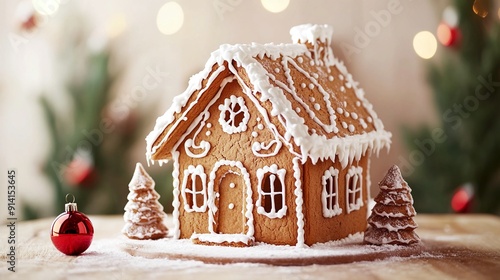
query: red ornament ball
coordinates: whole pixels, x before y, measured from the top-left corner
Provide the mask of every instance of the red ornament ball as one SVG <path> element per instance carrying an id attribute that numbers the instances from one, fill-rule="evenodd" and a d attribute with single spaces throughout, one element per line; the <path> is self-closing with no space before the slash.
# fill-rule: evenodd
<path id="1" fill-rule="evenodd" d="M 474 199 L 474 190 L 471 184 L 466 184 L 462 186 L 461 186 L 455 190 L 451 200 L 451 206 L 454 212 L 459 213 L 468 213 L 472 212 L 472 208 Z"/>
<path id="2" fill-rule="evenodd" d="M 78 185 L 86 186 L 90 186 L 93 182 L 96 176 L 96 171 L 94 168 L 90 155 L 77 155 L 66 167 L 64 170 L 64 175 L 65 181 L 69 184 L 73 186 L 80 186 Z"/>
<path id="3" fill-rule="evenodd" d="M 451 47 L 458 46 L 460 42 L 461 38 L 461 33 L 459 28 L 455 26 L 451 26 L 443 22 L 441 23 L 440 23 L 437 29 L 437 37 L 440 43 L 445 46 L 447 47 Z"/>
<path id="4" fill-rule="evenodd" d="M 66 203 L 66 212 L 61 214 L 53 221 L 51 229 L 51 241 L 58 250 L 67 255 L 79 255 L 88 249 L 91 244 L 93 238 L 94 230 L 93 226 L 90 220 L 87 216 L 76 209 L 76 203 Z"/>

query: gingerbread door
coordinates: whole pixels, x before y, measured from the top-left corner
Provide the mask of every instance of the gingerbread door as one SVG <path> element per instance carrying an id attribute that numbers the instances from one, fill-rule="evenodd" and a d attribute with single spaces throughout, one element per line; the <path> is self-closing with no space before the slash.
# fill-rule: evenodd
<path id="1" fill-rule="evenodd" d="M 220 165 L 213 170 L 211 176 L 213 187 L 214 202 L 217 210 L 213 212 L 213 228 L 215 233 L 224 234 L 246 234 L 248 220 L 245 214 L 248 208 L 246 204 L 250 186 L 249 185 L 248 174 L 245 169 L 225 164 L 226 165 Z M 212 212 L 214 209 L 210 209 Z"/>

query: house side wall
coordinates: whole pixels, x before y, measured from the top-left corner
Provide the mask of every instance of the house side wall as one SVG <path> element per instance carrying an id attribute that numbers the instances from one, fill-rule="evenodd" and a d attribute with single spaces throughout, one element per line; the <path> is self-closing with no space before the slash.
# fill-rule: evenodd
<path id="1" fill-rule="evenodd" d="M 318 161 L 315 165 L 309 159 L 304 166 L 304 189 L 305 218 L 306 222 L 305 227 L 305 243 L 309 245 L 320 242 L 324 242 L 341 239 L 358 232 L 363 232 L 366 228 L 368 197 L 368 193 L 367 189 L 369 176 L 368 161 L 369 153 L 358 161 L 354 161 L 344 169 L 339 162 L 325 161 Z M 323 188 L 322 181 L 325 171 L 331 167 L 338 170 L 338 203 L 341 213 L 328 218 L 323 216 L 322 194 Z M 357 210 L 347 213 L 347 189 L 346 176 L 349 169 L 353 167 L 362 167 L 362 189 L 361 187 L 363 205 Z"/>
<path id="2" fill-rule="evenodd" d="M 183 136 L 176 149 L 179 153 L 179 188 L 182 188 L 184 181 L 184 172 L 192 166 L 202 166 L 209 184 L 211 172 L 216 177 L 213 186 L 215 198 L 215 205 L 219 206 L 219 197 L 216 197 L 217 193 L 222 192 L 219 188 L 221 181 L 226 179 L 237 180 L 233 173 L 241 173 L 238 167 L 219 167 L 216 172 L 212 172 L 217 164 L 224 160 L 235 162 L 240 162 L 248 174 L 251 186 L 251 212 L 254 241 L 278 244 L 286 244 L 295 245 L 297 241 L 297 223 L 294 191 L 295 185 L 292 161 L 292 157 L 286 146 L 274 137 L 270 130 L 268 130 L 264 119 L 248 96 L 244 94 L 237 81 L 233 80 L 227 84 L 221 92 L 219 98 L 215 97 L 213 104 L 208 107 L 207 113 L 203 113 L 199 116 L 187 116 L 194 124 L 190 132 Z M 256 203 L 259 199 L 259 178 L 257 174 L 259 169 L 274 166 L 279 170 L 284 169 L 285 204 L 287 209 L 285 215 L 280 218 L 270 218 L 263 214 L 259 213 Z M 248 122 L 246 130 L 231 134 L 224 131 L 219 121 L 221 114 L 220 107 L 231 96 L 243 98 L 249 113 Z M 183 197 L 179 195 L 180 206 L 179 210 L 180 238 L 190 238 L 193 233 L 209 233 L 209 207 L 202 212 L 189 212 L 184 209 L 186 202 Z M 246 191 L 244 191 L 238 202 L 234 201 L 234 209 L 246 211 Z M 277 153 L 272 156 L 256 156 L 252 151 L 252 147 L 256 142 L 262 143 L 260 153 L 265 155 Z M 205 153 L 203 148 L 195 149 L 195 145 L 201 147 L 203 141 L 209 143 L 210 147 L 202 157 L 196 158 L 191 154 L 199 155 Z M 244 234 L 249 232 L 248 219 L 245 218 Z M 217 232 L 225 230 L 214 225 L 213 230 Z M 215 212 L 214 219 L 217 219 L 221 209 Z M 191 140 L 194 145 L 185 144 Z M 263 146 L 270 146 L 267 150 Z M 238 210 L 234 215 L 239 215 Z M 186 150 L 186 146 L 192 147 Z"/>

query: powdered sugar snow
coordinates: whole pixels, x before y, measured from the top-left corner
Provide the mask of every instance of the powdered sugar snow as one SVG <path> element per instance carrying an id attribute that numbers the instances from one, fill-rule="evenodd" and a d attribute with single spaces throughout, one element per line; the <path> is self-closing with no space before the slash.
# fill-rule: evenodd
<path id="1" fill-rule="evenodd" d="M 86 266 L 105 266 L 112 270 L 116 266 L 124 267 L 151 268 L 151 269 L 165 267 L 182 269 L 187 267 L 206 266 L 211 264 L 228 263 L 246 265 L 256 265 L 255 263 L 275 264 L 282 265 L 298 265 L 308 264 L 308 259 L 315 263 L 324 263 L 316 260 L 321 259 L 341 260 L 339 263 L 346 263 L 356 261 L 356 256 L 376 256 L 380 253 L 381 258 L 387 257 L 392 252 L 396 252 L 402 248 L 394 245 L 374 246 L 362 244 L 363 236 L 362 232 L 350 236 L 344 240 L 318 244 L 309 247 L 279 246 L 259 243 L 254 246 L 241 248 L 237 247 L 211 246 L 193 244 L 190 240 L 186 239 L 179 240 L 168 238 L 157 240 L 134 240 L 120 236 L 116 238 L 96 240 L 86 255 L 90 256 L 76 259 Z M 358 261 L 367 260 L 366 258 L 362 258 Z M 348 260 L 342 260 L 346 256 Z M 301 260 L 306 260 L 303 264 Z"/>

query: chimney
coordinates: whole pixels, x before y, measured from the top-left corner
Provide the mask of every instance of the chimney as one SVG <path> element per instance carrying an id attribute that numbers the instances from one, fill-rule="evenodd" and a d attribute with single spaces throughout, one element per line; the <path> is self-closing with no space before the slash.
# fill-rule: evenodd
<path id="1" fill-rule="evenodd" d="M 292 27 L 290 31 L 293 43 L 304 44 L 309 50 L 313 59 L 314 59 L 317 64 L 322 65 L 323 63 L 327 66 L 333 65 L 333 55 L 332 50 L 330 45 L 333 32 L 333 28 L 330 26 L 325 24 L 321 25 L 309 24 L 305 24 L 293 27 Z"/>

